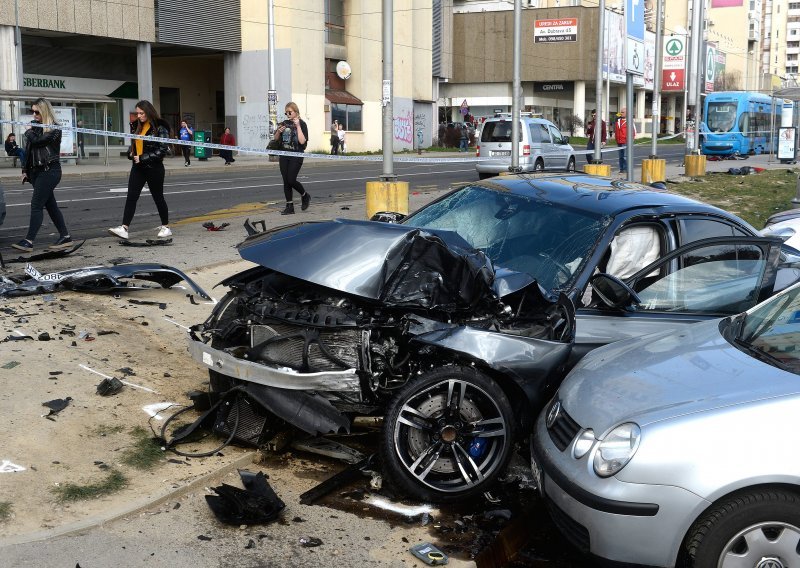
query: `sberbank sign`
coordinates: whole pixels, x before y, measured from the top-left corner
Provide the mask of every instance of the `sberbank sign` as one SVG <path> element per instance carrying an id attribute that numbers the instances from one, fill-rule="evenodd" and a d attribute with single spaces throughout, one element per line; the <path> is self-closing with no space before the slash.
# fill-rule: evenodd
<path id="1" fill-rule="evenodd" d="M 52 79 L 42 78 L 24 77 L 23 86 L 27 88 L 41 88 L 60 89 L 65 90 L 66 88 L 65 81 L 61 79 Z"/>

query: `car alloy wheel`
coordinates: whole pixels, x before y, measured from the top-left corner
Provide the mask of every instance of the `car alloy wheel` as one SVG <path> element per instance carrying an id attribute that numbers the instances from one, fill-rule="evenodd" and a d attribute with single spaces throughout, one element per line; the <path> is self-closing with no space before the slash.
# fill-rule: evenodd
<path id="1" fill-rule="evenodd" d="M 543 172 L 544 170 L 544 164 L 542 160 L 537 160 L 535 163 L 534 167 L 534 171 L 537 172 Z"/>
<path id="2" fill-rule="evenodd" d="M 382 455 L 386 472 L 399 488 L 413 497 L 440 502 L 455 501 L 485 491 L 502 471 L 508 460 L 513 442 L 513 415 L 507 396 L 494 381 L 473 368 L 452 366 L 440 368 L 423 375 L 407 384 L 391 403 L 384 424 Z"/>
<path id="3" fill-rule="evenodd" d="M 569 172 L 575 172 L 576 170 L 576 162 L 574 157 L 570 157 L 570 158 L 567 165 L 566 171 Z"/>
<path id="4" fill-rule="evenodd" d="M 712 507 L 693 527 L 689 534 L 686 548 L 695 568 L 729 568 L 745 566 L 756 568 L 786 568 L 800 565 L 800 497 L 790 491 L 763 489 L 736 494 Z"/>

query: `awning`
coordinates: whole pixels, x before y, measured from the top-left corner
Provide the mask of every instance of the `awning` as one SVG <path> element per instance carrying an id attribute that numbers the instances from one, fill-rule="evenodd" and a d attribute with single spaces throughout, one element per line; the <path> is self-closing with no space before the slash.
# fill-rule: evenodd
<path id="1" fill-rule="evenodd" d="M 325 94 L 326 98 L 329 103 L 342 104 L 363 105 L 362 101 L 353 95 L 346 91 L 340 90 L 334 90 L 326 89 Z"/>
<path id="2" fill-rule="evenodd" d="M 796 87 L 790 87 L 777 90 L 773 92 L 772 96 L 779 98 L 789 99 L 795 101 L 800 100 L 800 88 Z"/>
<path id="3" fill-rule="evenodd" d="M 25 89 L 21 90 L 0 90 L 0 100 L 23 101 L 34 100 L 41 97 L 50 101 L 69 102 L 113 103 L 116 99 L 103 95 L 63 91 L 49 91 L 33 89 Z"/>

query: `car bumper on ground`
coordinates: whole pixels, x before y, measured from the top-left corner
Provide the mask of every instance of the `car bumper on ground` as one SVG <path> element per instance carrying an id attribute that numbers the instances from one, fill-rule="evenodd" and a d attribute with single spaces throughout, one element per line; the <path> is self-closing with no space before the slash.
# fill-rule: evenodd
<path id="1" fill-rule="evenodd" d="M 213 348 L 200 341 L 190 339 L 188 350 L 195 361 L 224 375 L 240 380 L 288 390 L 355 392 L 360 393 L 360 381 L 355 369 L 309 373 L 302 373 L 286 367 L 275 367 L 238 358 L 224 351 Z"/>
<path id="2" fill-rule="evenodd" d="M 541 490 L 550 510 L 554 522 L 565 537 L 580 549 L 600 558 L 617 563 L 664 567 L 674 566 L 681 543 L 688 528 L 687 519 L 693 519 L 695 511 L 704 509 L 710 504 L 698 496 L 679 487 L 629 483 L 613 478 L 601 479 L 593 473 L 590 459 L 592 451 L 580 460 L 573 459 L 571 445 L 563 452 L 559 451 L 551 441 L 544 422 L 544 416 L 539 416 L 533 436 L 533 457 L 541 473 Z"/>

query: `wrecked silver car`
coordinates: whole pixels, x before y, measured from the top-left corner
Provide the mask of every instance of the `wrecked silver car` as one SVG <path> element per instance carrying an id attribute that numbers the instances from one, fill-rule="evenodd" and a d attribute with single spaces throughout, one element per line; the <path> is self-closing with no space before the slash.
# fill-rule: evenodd
<path id="1" fill-rule="evenodd" d="M 280 423 L 314 435 L 346 431 L 355 415 L 384 416 L 381 455 L 384 473 L 402 490 L 424 500 L 453 501 L 487 490 L 504 469 L 513 446 L 571 366 L 590 349 L 629 335 L 705 319 L 752 304 L 774 292 L 779 265 L 786 260 L 779 239 L 758 238 L 753 228 L 731 214 L 695 201 L 633 184 L 576 175 L 484 182 L 463 187 L 426 206 L 399 224 L 342 220 L 299 224 L 254 235 L 238 246 L 241 257 L 259 265 L 221 282 L 231 289 L 204 323 L 191 328 L 190 354 L 210 370 L 212 390 L 244 389 Z M 682 269 L 728 258 L 749 260 L 693 278 L 678 278 Z M 629 288 L 628 296 L 608 291 Z M 703 301 L 684 302 L 687 295 Z"/>

